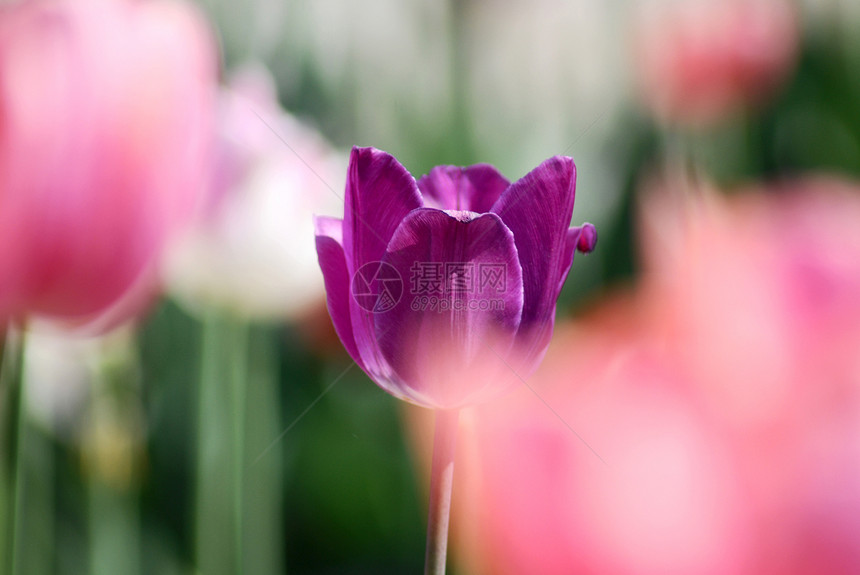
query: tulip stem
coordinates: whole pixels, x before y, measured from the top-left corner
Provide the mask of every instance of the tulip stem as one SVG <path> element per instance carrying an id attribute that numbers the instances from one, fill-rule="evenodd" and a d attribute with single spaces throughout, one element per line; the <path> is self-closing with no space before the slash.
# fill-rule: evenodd
<path id="1" fill-rule="evenodd" d="M 454 465 L 459 416 L 459 409 L 438 410 L 436 414 L 434 444 L 432 460 L 425 566 L 424 575 L 445 575 L 450 512 L 454 471 Z"/>
<path id="2" fill-rule="evenodd" d="M 10 326 L 5 335 L 3 346 L 2 368 L 0 368 L 0 458 L 0 492 L 0 553 L 0 574 L 10 575 L 16 572 L 17 531 L 19 516 L 21 479 L 20 458 L 21 437 L 24 414 L 22 381 L 24 350 L 24 331 Z"/>
<path id="3" fill-rule="evenodd" d="M 245 572 L 245 464 L 246 393 L 248 364 L 248 325 L 242 320 L 213 311 L 203 324 L 201 377 L 198 392 L 198 404 L 196 534 L 196 556 L 199 572 L 209 575 L 237 575 Z"/>

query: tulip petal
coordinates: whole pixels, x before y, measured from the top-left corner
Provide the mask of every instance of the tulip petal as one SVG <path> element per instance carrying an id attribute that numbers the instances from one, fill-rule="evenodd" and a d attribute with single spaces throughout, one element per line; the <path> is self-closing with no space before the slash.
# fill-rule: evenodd
<path id="1" fill-rule="evenodd" d="M 421 195 L 411 174 L 390 154 L 373 148 L 354 147 L 350 155 L 345 198 L 345 214 L 343 226 L 343 244 L 350 274 L 354 274 L 363 264 L 381 261 L 387 246 L 397 227 L 411 210 L 422 207 Z"/>
<path id="2" fill-rule="evenodd" d="M 353 280 L 374 276 L 384 256 L 386 247 L 398 226 L 410 211 L 422 206 L 421 196 L 414 178 L 392 155 L 376 149 L 354 147 L 351 152 L 347 178 L 343 230 L 343 244 L 349 280 L 346 289 L 351 291 Z M 367 373 L 377 381 L 395 377 L 379 351 L 376 341 L 372 310 L 366 309 L 356 297 L 348 297 L 353 334 L 360 363 Z M 371 291 L 379 287 L 378 283 L 366 286 Z"/>
<path id="3" fill-rule="evenodd" d="M 596 229 L 591 223 L 586 223 L 579 227 L 573 227 L 568 229 L 565 241 L 564 254 L 562 258 L 562 267 L 563 271 L 558 283 L 558 292 L 559 294 L 572 266 L 574 257 L 576 251 L 586 254 L 594 250 L 597 240 L 597 234 Z"/>
<path id="4" fill-rule="evenodd" d="M 585 223 L 581 226 L 582 230 L 582 233 L 577 241 L 576 250 L 584 254 L 590 253 L 595 249 L 598 238 L 596 228 L 591 223 Z"/>
<path id="5" fill-rule="evenodd" d="M 412 212 L 396 231 L 388 247 L 384 262 L 397 270 L 404 283 L 402 298 L 390 310 L 375 316 L 376 334 L 380 349 L 401 383 L 395 383 L 389 392 L 426 406 L 448 408 L 480 400 L 485 395 L 497 395 L 499 384 L 514 379 L 505 361 L 519 326 L 523 303 L 522 272 L 512 233 L 497 215 L 466 212 L 446 212 L 425 207 Z"/>
<path id="6" fill-rule="evenodd" d="M 445 210 L 460 210 L 481 213 L 489 212 L 494 204 L 511 183 L 490 164 L 477 164 L 464 168 L 453 166 L 438 166 L 419 179 L 417 184 L 428 205 Z"/>
<path id="7" fill-rule="evenodd" d="M 514 235 L 523 273 L 524 299 L 522 320 L 517 338 L 518 346 L 524 355 L 524 362 L 520 367 L 522 377 L 530 375 L 543 355 L 551 337 L 559 286 L 569 267 L 570 259 L 566 259 L 565 246 L 575 198 L 576 167 L 571 157 L 556 156 L 547 160 L 506 190 L 490 211 L 498 214 Z"/>
<path id="8" fill-rule="evenodd" d="M 364 368 L 355 341 L 350 314 L 350 279 L 347 269 L 346 260 L 342 243 L 342 220 L 328 217 L 314 217 L 316 240 L 316 248 L 320 266 L 324 279 L 327 301 L 327 306 L 336 332 L 350 356 L 360 367 Z"/>

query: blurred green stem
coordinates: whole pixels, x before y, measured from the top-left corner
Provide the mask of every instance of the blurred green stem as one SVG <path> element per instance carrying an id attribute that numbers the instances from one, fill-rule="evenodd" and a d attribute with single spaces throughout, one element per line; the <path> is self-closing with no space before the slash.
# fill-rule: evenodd
<path id="1" fill-rule="evenodd" d="M 138 358 L 133 347 L 129 347 L 99 358 L 101 363 L 92 383 L 86 433 L 83 444 L 88 482 L 89 532 L 90 538 L 90 575 L 139 575 L 142 570 L 141 559 L 142 539 L 139 478 L 144 466 L 143 409 L 140 387 Z"/>
<path id="2" fill-rule="evenodd" d="M 233 446 L 232 462 L 233 466 L 233 510 L 235 522 L 234 546 L 236 573 L 240 574 L 244 573 L 244 529 L 245 443 L 245 422 L 247 405 L 248 345 L 248 324 L 236 325 L 234 336 L 230 370 L 231 387 Z"/>
<path id="3" fill-rule="evenodd" d="M 673 127 L 671 128 L 664 128 L 663 135 L 663 150 L 666 174 L 672 178 L 682 177 L 687 180 L 691 171 L 691 157 L 687 140 L 687 137 L 682 128 Z"/>
<path id="4" fill-rule="evenodd" d="M 88 487 L 88 492 L 91 551 L 90 549 L 91 575 L 112 575 L 121 573 L 125 575 L 138 575 L 141 571 L 140 540 L 141 536 L 138 503 L 139 492 L 135 486 L 121 489 L 108 484 L 98 477 L 92 477 Z"/>
<path id="5" fill-rule="evenodd" d="M 701 181 L 699 159 L 697 155 L 697 143 L 695 135 L 682 127 L 665 128 L 663 133 L 664 175 L 673 186 L 681 185 L 679 191 L 685 197 L 694 197 L 700 192 L 699 185 Z"/>
<path id="6" fill-rule="evenodd" d="M 459 410 L 437 410 L 436 415 L 434 441 L 432 462 L 425 565 L 424 575 L 444 575 L 446 567 L 447 548 L 454 469 L 454 465 L 459 418 Z"/>
<path id="7" fill-rule="evenodd" d="M 54 569 L 54 463 L 52 439 L 27 416 L 28 410 L 22 387 L 18 433 L 18 446 L 16 476 L 16 501 L 14 535 L 14 558 L 15 572 L 30 575 L 50 575 Z"/>
<path id="8" fill-rule="evenodd" d="M 272 438 L 280 432 L 277 386 L 277 353 L 273 343 L 274 333 L 265 329 L 251 328 L 245 320 L 213 313 L 204 323 L 201 374 L 199 390 L 196 543 L 197 564 L 200 572 L 209 575 L 221 575 L 251 573 L 262 575 L 283 573 L 281 483 L 282 460 L 279 450 L 265 451 Z"/>
<path id="9" fill-rule="evenodd" d="M 21 431 L 24 416 L 22 380 L 24 344 L 24 332 L 9 326 L 3 342 L 2 366 L 0 364 L 0 449 L 2 449 L 0 465 L 0 521 L 0 575 L 13 575 L 17 570 L 16 558 L 17 542 L 16 536 L 20 501 L 19 494 L 21 471 L 19 463 L 22 436 Z"/>
<path id="10" fill-rule="evenodd" d="M 281 402 L 278 391 L 278 331 L 266 328 L 253 328 L 249 338 L 248 386 L 246 392 L 246 413 L 254 415 L 246 418 L 245 435 L 244 524 L 245 544 L 244 548 L 245 564 L 245 573 L 264 575 L 281 575 L 285 572 L 283 562 L 283 486 L 282 482 L 283 454 L 281 449 L 270 448 L 272 439 L 282 432 L 280 413 Z"/>
<path id="11" fill-rule="evenodd" d="M 204 323 L 199 391 L 197 452 L 196 553 L 198 570 L 207 575 L 269 574 L 282 573 L 280 483 L 281 459 L 276 449 L 257 461 L 259 454 L 279 431 L 277 388 L 276 352 L 272 345 L 272 333 L 263 329 L 251 328 L 245 320 L 213 312 Z"/>
<path id="12" fill-rule="evenodd" d="M 243 534 L 242 530 L 245 394 L 247 365 L 248 325 L 244 322 L 214 312 L 204 321 L 198 403 L 196 534 L 196 558 L 199 571 L 208 575 L 229 575 L 243 573 Z"/>

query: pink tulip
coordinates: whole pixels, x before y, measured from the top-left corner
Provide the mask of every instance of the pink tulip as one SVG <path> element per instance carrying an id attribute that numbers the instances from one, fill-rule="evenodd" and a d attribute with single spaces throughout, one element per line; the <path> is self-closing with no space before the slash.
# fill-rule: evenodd
<path id="1" fill-rule="evenodd" d="M 463 483 L 455 488 L 455 506 L 464 505 L 454 516 L 474 518 L 461 535 L 473 543 L 465 554 L 474 574 L 515 575 L 538 572 L 545 575 L 590 574 L 639 574 L 736 573 L 744 565 L 747 512 L 731 452 L 713 427 L 676 392 L 679 382 L 661 348 L 627 325 L 634 310 L 619 306 L 573 329 L 568 327 L 552 344 L 544 366 L 532 379 L 531 386 L 574 431 L 570 429 L 526 388 L 508 399 L 477 409 L 470 426 L 464 424 Z"/>
<path id="2" fill-rule="evenodd" d="M 860 573 L 860 308 L 860 184 L 829 177 L 812 177 L 795 182 L 741 192 L 728 199 L 702 190 L 693 201 L 654 195 L 644 197 L 643 239 L 646 274 L 633 295 L 613 299 L 591 317 L 561 327 L 539 371 L 514 395 L 464 414 L 454 502 L 461 555 L 471 575 L 711 573 L 798 575 Z"/>
<path id="3" fill-rule="evenodd" d="M 729 202 L 704 191 L 701 202 L 659 203 L 660 208 L 647 211 L 648 280 L 645 285 L 653 318 L 674 354 L 676 365 L 690 383 L 689 388 L 729 438 L 741 464 L 760 538 L 759 573 L 855 573 L 860 566 L 860 531 L 854 518 L 860 508 L 860 361 L 860 268 L 860 184 L 828 176 L 815 176 L 762 189 L 742 190 Z M 676 245 L 669 258 L 658 255 L 667 241 Z"/>
<path id="4" fill-rule="evenodd" d="M 5 6 L 0 11 L 0 318 L 40 314 L 76 321 L 100 312 L 118 301 L 131 287 L 151 279 L 150 274 L 168 236 L 186 220 L 197 203 L 207 151 L 217 66 L 216 53 L 209 29 L 197 11 L 187 5 L 166 0 L 127 2 L 123 0 L 36 0 Z"/>
<path id="5" fill-rule="evenodd" d="M 791 70 L 799 41 L 796 11 L 788 0 L 666 0 L 661 3 L 648 2 L 638 26 L 636 56 L 644 101 L 661 120 L 696 125 L 710 124 L 737 110 L 759 102 L 773 92 Z"/>
<path id="6" fill-rule="evenodd" d="M 860 184 L 823 176 L 816 176 L 759 190 L 741 190 L 730 203 L 704 190 L 697 201 L 680 204 L 653 195 L 646 200 L 646 258 L 648 271 L 645 286 L 656 319 L 679 354 L 679 362 L 694 378 L 710 404 L 733 427 L 763 429 L 785 418 L 786 410 L 795 409 L 806 415 L 814 405 L 827 409 L 828 394 L 842 394 L 860 384 L 860 236 L 855 222 L 860 221 Z M 746 385 L 728 385 L 734 381 L 746 381 Z"/>

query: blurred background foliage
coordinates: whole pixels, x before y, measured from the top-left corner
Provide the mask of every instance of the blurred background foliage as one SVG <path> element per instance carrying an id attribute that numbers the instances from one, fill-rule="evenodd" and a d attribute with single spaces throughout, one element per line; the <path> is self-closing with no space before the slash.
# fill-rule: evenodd
<path id="1" fill-rule="evenodd" d="M 320 130 L 339 149 L 368 144 L 391 152 L 416 176 L 439 164 L 493 163 L 513 181 L 554 153 L 574 156 L 579 172 L 574 222 L 592 221 L 601 233 L 597 252 L 577 259 L 560 299 L 559 315 L 573 316 L 614 286 L 631 283 L 638 273 L 635 240 L 636 190 L 678 144 L 689 161 L 723 188 L 821 170 L 860 176 L 860 41 L 856 9 L 847 2 L 812 2 L 796 5 L 802 14 L 800 49 L 789 79 L 766 104 L 704 129 L 688 130 L 655 122 L 638 102 L 631 30 L 639 6 L 633 2 L 468 0 L 449 1 L 345 0 L 208 0 L 201 4 L 219 32 L 225 76 L 248 61 L 265 63 L 275 78 L 282 107 Z M 227 315 L 203 318 L 166 298 L 153 309 L 114 364 L 100 365 L 76 412 L 65 423 L 29 424 L 20 444 L 28 465 L 23 523 L 25 546 L 22 574 L 192 574 L 201 525 L 194 517 L 201 504 L 197 470 L 206 469 L 201 433 L 212 443 L 231 442 L 237 431 L 247 439 L 238 464 L 244 469 L 246 532 L 244 573 L 343 574 L 419 573 L 423 562 L 425 485 L 401 425 L 398 402 L 376 387 L 348 358 L 330 331 L 321 300 L 287 324 L 252 323 Z M 231 393 L 230 380 L 216 391 L 201 389 L 201 379 L 229 379 L 238 362 L 229 355 L 236 347 L 248 350 L 244 374 L 248 418 L 207 419 L 203 412 Z M 211 490 L 231 481 L 229 477 L 210 477 Z M 211 323 L 220 324 L 222 341 L 212 341 Z M 210 527 L 217 528 L 219 509 L 210 509 Z M 327 182 L 340 193 L 344 181 Z"/>

